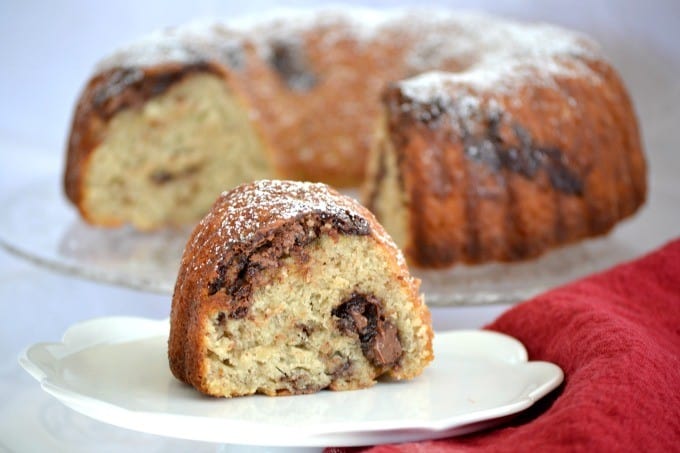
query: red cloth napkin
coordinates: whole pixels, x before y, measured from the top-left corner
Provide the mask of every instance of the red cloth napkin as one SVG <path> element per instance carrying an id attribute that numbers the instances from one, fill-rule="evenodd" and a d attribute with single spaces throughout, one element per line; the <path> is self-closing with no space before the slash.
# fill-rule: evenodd
<path id="1" fill-rule="evenodd" d="M 662 452 L 680 451 L 680 238 L 648 256 L 540 295 L 509 310 L 486 328 L 513 335 L 526 346 L 531 360 L 545 360 L 558 364 L 565 372 L 565 381 L 562 386 L 504 427 L 463 437 L 398 445 L 385 445 L 371 448 L 370 452 L 477 452 L 482 451 L 505 452 L 611 451 Z"/>

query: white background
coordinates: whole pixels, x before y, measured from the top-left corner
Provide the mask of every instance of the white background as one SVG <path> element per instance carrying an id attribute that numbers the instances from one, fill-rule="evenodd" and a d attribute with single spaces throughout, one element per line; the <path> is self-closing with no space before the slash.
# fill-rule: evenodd
<path id="1" fill-rule="evenodd" d="M 161 26 L 178 24 L 197 18 L 225 18 L 244 13 L 257 13 L 275 4 L 267 1 L 227 2 L 197 0 L 190 2 L 145 1 L 93 2 L 79 1 L 47 2 L 29 1 L 0 1 L 0 194 L 8 193 L 42 175 L 52 177 L 58 186 L 63 163 L 65 140 L 75 99 L 97 60 L 124 43 Z M 88 282 L 43 270 L 0 250 L 0 451 L 158 451 L 216 451 L 216 445 L 166 439 L 111 427 L 74 413 L 42 392 L 39 386 L 17 365 L 16 357 L 23 348 L 38 341 L 57 341 L 65 329 L 74 322 L 100 316 L 123 314 L 160 318 L 169 316 L 169 297 L 143 293 Z M 677 179 L 680 169 L 677 140 L 680 118 L 680 7 L 679 1 L 482 1 L 434 2 L 430 4 L 465 9 L 479 9 L 522 19 L 545 20 L 585 31 L 599 40 L 628 85 L 640 118 L 651 170 L 652 191 L 678 196 Z M 491 321 L 507 306 L 434 309 L 435 327 L 439 330 L 464 327 L 478 327 Z M 353 3 L 379 7 L 410 5 L 423 6 L 423 2 L 373 2 Z M 680 233 L 680 204 L 671 204 L 675 232 Z M 318 6 L 321 2 L 288 2 L 285 6 Z M 0 223 L 4 211 L 0 204 Z"/>

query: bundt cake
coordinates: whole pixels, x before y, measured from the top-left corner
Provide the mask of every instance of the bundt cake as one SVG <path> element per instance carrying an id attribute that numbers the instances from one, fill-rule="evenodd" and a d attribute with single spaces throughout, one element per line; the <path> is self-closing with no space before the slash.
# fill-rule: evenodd
<path id="1" fill-rule="evenodd" d="M 240 186 L 222 194 L 194 230 L 183 255 L 172 302 L 169 353 L 170 368 L 177 378 L 210 395 L 227 397 L 259 393 L 274 395 L 309 393 L 324 389 L 343 390 L 370 387 L 377 378 L 410 379 L 420 374 L 433 357 L 430 314 L 418 293 L 419 282 L 409 275 L 403 256 L 370 212 L 355 201 L 320 183 L 262 180 Z"/>
<path id="2" fill-rule="evenodd" d="M 344 12 L 301 12 L 228 25 L 190 26 L 164 31 L 126 48 L 101 62 L 78 102 L 69 142 L 65 180 L 66 194 L 90 223 L 113 226 L 129 223 L 142 230 L 195 222 L 207 211 L 217 194 L 241 183 L 265 177 L 320 181 L 339 186 L 358 186 L 364 179 L 363 200 L 390 232 L 411 263 L 424 267 L 444 267 L 456 262 L 476 263 L 492 260 L 513 260 L 534 256 L 551 247 L 607 232 L 617 221 L 633 213 L 646 199 L 646 173 L 634 111 L 621 81 L 593 42 L 577 33 L 542 24 L 521 24 L 482 15 L 351 10 Z"/>

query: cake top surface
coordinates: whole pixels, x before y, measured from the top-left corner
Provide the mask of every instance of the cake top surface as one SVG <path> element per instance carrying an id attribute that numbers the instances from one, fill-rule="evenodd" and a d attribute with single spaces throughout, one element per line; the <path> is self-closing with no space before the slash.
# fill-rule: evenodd
<path id="1" fill-rule="evenodd" d="M 428 44 L 439 53 L 438 59 L 444 61 L 453 59 L 462 63 L 459 71 L 439 71 L 436 65 L 429 65 L 430 70 L 397 83 L 403 94 L 416 102 L 428 103 L 441 98 L 441 92 L 450 92 L 454 85 L 471 95 L 489 91 L 510 93 L 519 85 L 528 83 L 546 85 L 553 84 L 555 77 L 597 77 L 587 64 L 591 61 L 603 59 L 599 46 L 583 34 L 546 24 L 528 24 L 484 16 L 469 16 L 462 20 L 453 20 L 452 25 L 457 30 L 454 43 L 446 42 L 452 38 L 445 33 L 427 35 Z"/>
<path id="2" fill-rule="evenodd" d="M 559 90 L 557 78 L 577 78 L 597 85 L 602 77 L 590 64 L 603 59 L 598 45 L 582 34 L 555 26 L 541 23 L 523 23 L 479 13 L 427 10 L 347 8 L 341 11 L 332 9 L 290 10 L 275 9 L 256 16 L 244 16 L 220 22 L 195 22 L 159 31 L 124 48 L 99 63 L 96 71 L 103 72 L 114 68 L 151 67 L 166 63 L 192 64 L 215 60 L 236 71 L 242 70 L 247 64 L 247 56 L 253 49 L 264 60 L 275 66 L 277 53 L 284 49 L 295 59 L 311 35 L 318 53 L 331 55 L 338 42 L 354 42 L 358 52 L 364 46 L 386 49 L 396 46 L 404 51 L 398 57 L 403 60 L 402 75 L 414 75 L 391 85 L 401 92 L 405 109 L 411 104 L 432 105 L 461 117 L 471 116 L 486 93 L 513 94 L 523 85 L 546 86 Z M 307 71 L 300 78 L 296 71 L 287 81 L 290 87 L 304 91 L 310 85 Z M 518 96 L 513 96 L 512 103 L 522 103 Z M 374 58 L 385 58 L 378 53 Z"/>
<path id="3" fill-rule="evenodd" d="M 371 213 L 352 198 L 342 194 L 322 183 L 278 180 L 260 180 L 241 185 L 220 195 L 210 212 L 201 220 L 194 233 L 191 244 L 194 249 L 210 247 L 209 260 L 219 260 L 234 245 L 247 243 L 254 239 L 259 232 L 264 232 L 293 220 L 299 220 L 310 215 L 319 215 L 330 220 L 340 230 L 350 233 L 363 235 L 370 234 L 384 244 L 397 251 L 397 258 L 401 266 L 405 263 L 404 258 L 391 239 L 377 223 Z"/>
<path id="4" fill-rule="evenodd" d="M 231 242 L 244 242 L 259 230 L 269 224 L 296 218 L 308 213 L 325 213 L 336 216 L 344 216 L 358 212 L 358 204 L 349 197 L 344 196 L 322 183 L 273 180 L 261 180 L 248 184 L 244 184 L 230 191 L 223 192 L 215 206 L 216 215 L 223 220 L 218 233 Z"/>
<path id="5" fill-rule="evenodd" d="M 581 34 L 550 25 L 521 23 L 478 13 L 437 10 L 423 11 L 396 9 L 379 10 L 364 8 L 348 8 L 343 10 L 327 9 L 313 10 L 277 9 L 255 16 L 244 16 L 218 22 L 199 21 L 160 30 L 124 47 L 99 63 L 96 71 L 103 71 L 114 67 L 149 66 L 167 62 L 191 63 L 207 58 L 220 58 L 250 43 L 266 54 L 272 42 L 280 39 L 297 40 L 312 29 L 322 31 L 323 35 L 319 45 L 332 45 L 339 40 L 350 40 L 367 44 L 383 39 L 395 39 L 389 31 L 403 32 L 414 44 L 406 56 L 407 63 L 414 71 L 425 71 L 437 68 L 445 61 L 459 61 L 463 67 L 484 66 L 487 71 L 470 73 L 468 77 L 493 83 L 491 63 L 495 61 L 535 62 L 550 63 L 551 59 L 560 56 L 584 56 L 599 57 L 598 46 Z"/>

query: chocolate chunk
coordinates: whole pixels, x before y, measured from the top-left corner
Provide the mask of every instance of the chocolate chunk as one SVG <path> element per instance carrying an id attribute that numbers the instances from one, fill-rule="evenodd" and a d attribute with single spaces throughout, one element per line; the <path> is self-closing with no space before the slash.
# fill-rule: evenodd
<path id="1" fill-rule="evenodd" d="M 174 175 L 168 171 L 162 170 L 156 170 L 151 173 L 150 178 L 154 184 L 158 185 L 162 185 L 174 179 Z"/>
<path id="2" fill-rule="evenodd" d="M 356 293 L 352 293 L 349 298 L 332 310 L 332 315 L 336 317 L 338 327 L 344 334 L 355 334 L 359 337 L 363 353 L 370 363 L 377 367 L 390 367 L 397 363 L 403 352 L 398 336 L 397 328 L 385 318 L 382 312 L 382 302 L 374 296 Z"/>
<path id="3" fill-rule="evenodd" d="M 271 43 L 271 53 L 268 60 L 270 65 L 274 68 L 289 88 L 295 91 L 308 91 L 316 85 L 317 81 L 316 77 L 313 73 L 306 57 L 304 50 L 299 42 L 291 40 L 278 40 Z"/>
<path id="4" fill-rule="evenodd" d="M 219 264 L 216 271 L 217 276 L 209 282 L 208 289 L 208 295 L 213 295 L 217 293 L 219 289 L 223 287 L 225 283 L 226 273 L 226 265 L 222 264 Z"/>
<path id="5" fill-rule="evenodd" d="M 222 49 L 221 53 L 222 61 L 227 64 L 230 68 L 236 71 L 242 71 L 245 67 L 246 59 L 244 51 L 243 46 L 239 45 L 229 45 Z"/>
<path id="6" fill-rule="evenodd" d="M 296 323 L 296 327 L 300 329 L 303 333 L 305 338 L 311 337 L 309 336 L 315 331 L 314 326 L 305 324 L 303 323 Z"/>
<path id="7" fill-rule="evenodd" d="M 172 172 L 162 169 L 158 169 L 152 172 L 149 177 L 154 184 L 158 185 L 162 185 L 175 180 L 188 177 L 196 173 L 201 169 L 201 165 L 192 165 L 178 171 Z"/>
<path id="8" fill-rule="evenodd" d="M 342 377 L 347 376 L 351 374 L 352 366 L 351 361 L 347 360 L 342 360 L 340 364 L 335 367 L 331 373 L 333 380 L 336 380 Z"/>
<path id="9" fill-rule="evenodd" d="M 483 137 L 471 133 L 466 128 L 462 128 L 464 151 L 467 158 L 484 164 L 496 172 L 506 170 L 520 175 L 528 179 L 533 179 L 541 169 L 545 171 L 553 189 L 565 194 L 582 196 L 583 192 L 583 182 L 576 171 L 569 166 L 561 150 L 550 147 L 541 147 L 534 144 L 531 136 L 528 131 L 518 124 L 513 124 L 512 128 L 520 146 L 509 146 L 504 143 L 500 133 L 501 116 L 497 114 L 489 114 Z"/>
<path id="10" fill-rule="evenodd" d="M 576 195 L 581 196 L 583 193 L 583 182 L 575 172 L 569 167 L 565 161 L 563 153 L 555 149 L 543 150 L 547 157 L 547 162 L 546 169 L 552 186 L 563 193 L 571 195 Z"/>
<path id="11" fill-rule="evenodd" d="M 364 353 L 370 362 L 377 366 L 390 366 L 396 363 L 402 354 L 402 350 L 401 345 L 398 339 L 398 332 L 396 326 L 386 320 L 378 324 L 379 326 Z"/>

